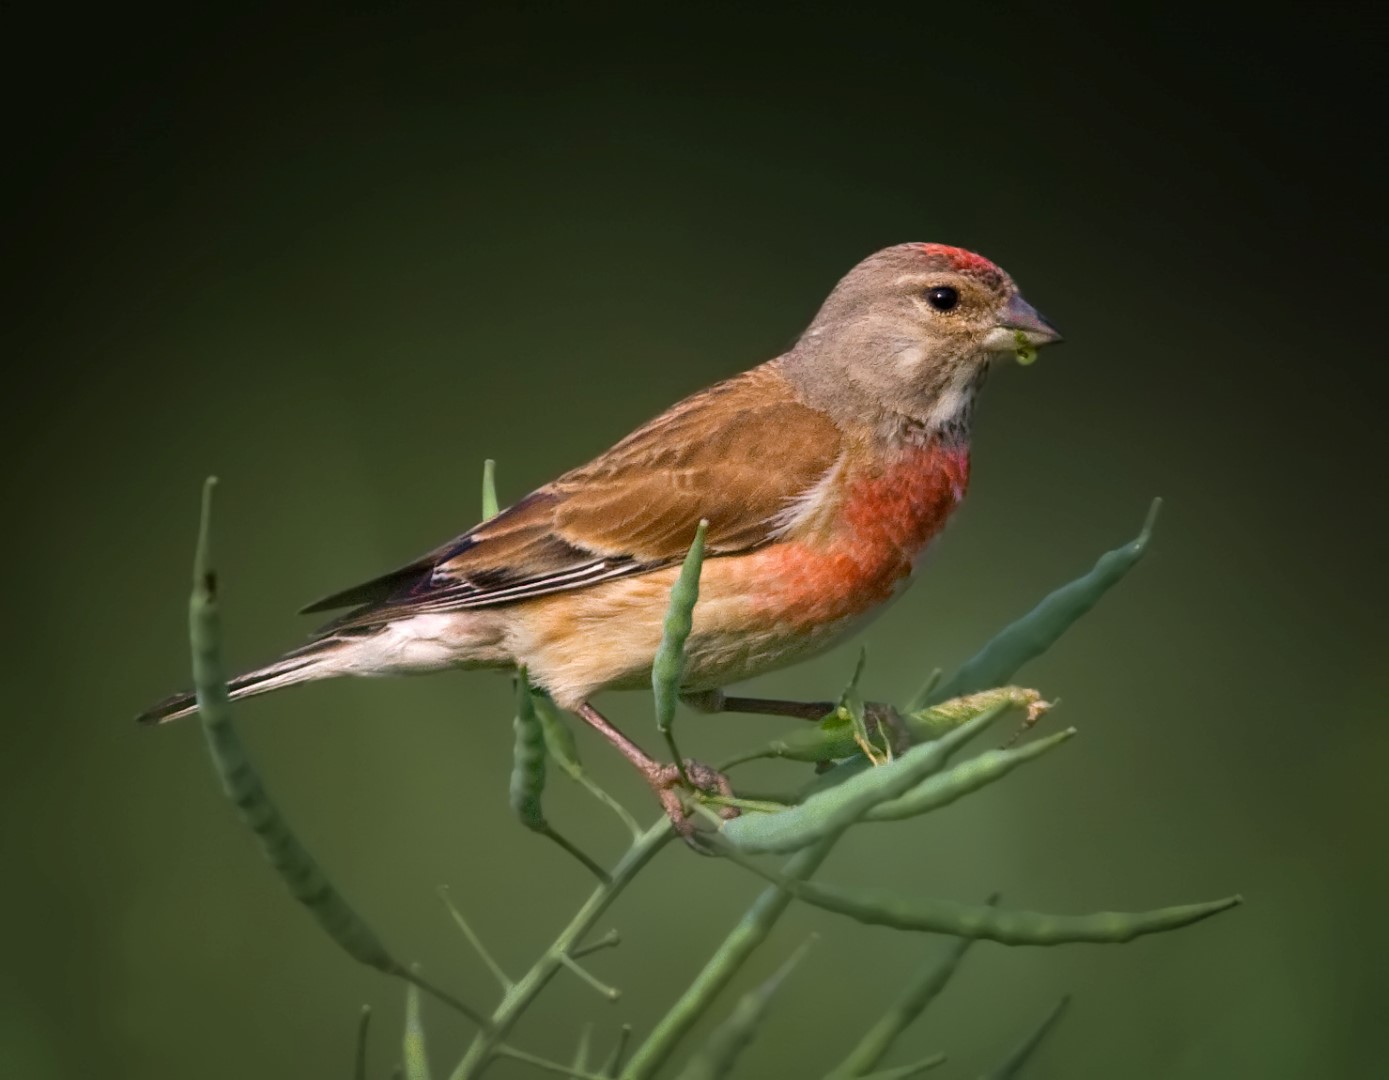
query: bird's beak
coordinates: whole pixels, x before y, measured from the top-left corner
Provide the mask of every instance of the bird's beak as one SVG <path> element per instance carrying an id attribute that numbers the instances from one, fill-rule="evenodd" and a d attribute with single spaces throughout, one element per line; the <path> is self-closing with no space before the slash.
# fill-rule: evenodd
<path id="1" fill-rule="evenodd" d="M 1062 341 L 1060 333 L 1027 302 L 1019 294 L 1015 294 L 1010 301 L 998 325 L 986 335 L 984 344 L 987 351 L 1014 352 L 1024 346 L 1037 347 Z"/>

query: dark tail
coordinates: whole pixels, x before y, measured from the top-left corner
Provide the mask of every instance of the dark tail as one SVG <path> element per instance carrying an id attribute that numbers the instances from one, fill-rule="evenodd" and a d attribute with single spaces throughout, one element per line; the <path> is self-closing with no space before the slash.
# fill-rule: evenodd
<path id="1" fill-rule="evenodd" d="M 305 682 L 331 677 L 343 673 L 342 665 L 334 662 L 353 644 L 350 639 L 331 637 L 313 641 L 284 655 L 270 664 L 238 675 L 229 681 L 230 699 L 234 701 Z M 184 692 L 169 697 L 147 709 L 137 717 L 137 722 L 146 725 L 158 725 L 179 719 L 198 711 L 194 693 Z"/>

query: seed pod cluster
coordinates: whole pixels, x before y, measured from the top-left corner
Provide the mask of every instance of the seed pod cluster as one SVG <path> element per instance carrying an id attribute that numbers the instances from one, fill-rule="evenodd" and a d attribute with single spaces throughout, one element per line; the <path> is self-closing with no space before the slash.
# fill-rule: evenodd
<path id="1" fill-rule="evenodd" d="M 547 743 L 546 732 L 523 667 L 516 678 L 513 763 L 509 787 L 510 804 L 519 821 L 527 828 L 547 837 L 580 862 L 601 881 L 609 881 L 608 873 L 585 853 L 553 828 L 545 818 L 542 802 L 547 773 Z M 578 760 L 571 741 L 566 751 L 575 767 Z M 563 737 L 560 736 L 561 749 L 565 749 Z"/>
<path id="2" fill-rule="evenodd" d="M 986 705 L 975 717 L 932 743 L 918 745 L 888 764 L 862 770 L 832 787 L 811 795 L 797 806 L 776 813 L 746 813 L 723 824 L 721 835 L 744 852 L 790 852 L 843 831 L 878 805 L 899 798 L 942 767 L 961 746 L 1013 706 L 1011 698 L 1005 696 Z"/>

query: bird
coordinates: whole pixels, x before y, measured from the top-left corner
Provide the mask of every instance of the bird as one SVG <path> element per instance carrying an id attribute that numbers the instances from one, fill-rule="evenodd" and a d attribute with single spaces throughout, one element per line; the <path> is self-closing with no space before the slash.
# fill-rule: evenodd
<path id="1" fill-rule="evenodd" d="M 970 250 L 938 243 L 900 243 L 857 262 L 835 285 L 808 326 L 786 353 L 686 397 L 594 458 L 404 566 L 309 604 L 300 613 L 342 611 L 297 648 L 228 682 L 232 701 L 330 677 L 401 675 L 456 669 L 523 670 L 533 686 L 598 731 L 640 770 L 677 826 L 686 820 L 676 788 L 686 783 L 727 789 L 725 778 L 697 762 L 660 763 L 614 726 L 592 703 L 600 692 L 648 687 L 673 584 L 701 522 L 708 523 L 699 593 L 686 646 L 681 698 L 695 709 L 821 718 L 827 704 L 728 696 L 728 686 L 815 656 L 859 631 L 911 583 L 922 555 L 965 496 L 969 482 L 971 424 L 976 398 L 993 362 L 1062 340 L 999 266 Z M 144 724 L 163 724 L 197 711 L 195 695 L 186 692 L 164 699 L 137 717 Z"/>

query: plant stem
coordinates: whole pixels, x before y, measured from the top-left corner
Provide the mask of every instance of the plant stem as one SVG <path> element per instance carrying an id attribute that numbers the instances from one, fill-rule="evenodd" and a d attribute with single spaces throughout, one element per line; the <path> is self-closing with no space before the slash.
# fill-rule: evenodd
<path id="1" fill-rule="evenodd" d="M 776 885 L 763 891 L 685 992 L 637 1049 L 620 1075 L 622 1080 L 649 1080 L 666 1061 L 676 1046 L 755 950 L 766 940 L 776 922 L 789 905 L 790 895 Z M 802 880 L 810 876 L 826 858 L 840 834 L 832 833 L 797 852 L 786 864 L 780 876 L 787 880 Z"/>
<path id="2" fill-rule="evenodd" d="M 624 889 L 673 836 L 669 820 L 663 818 L 646 830 L 628 850 L 612 871 L 611 880 L 598 886 L 575 916 L 532 967 L 508 992 L 491 1016 L 491 1027 L 476 1036 L 465 1055 L 451 1075 L 451 1080 L 468 1080 L 479 1075 L 499 1049 L 499 1045 L 534 999 L 565 964 L 564 959 L 585 937 Z"/>

